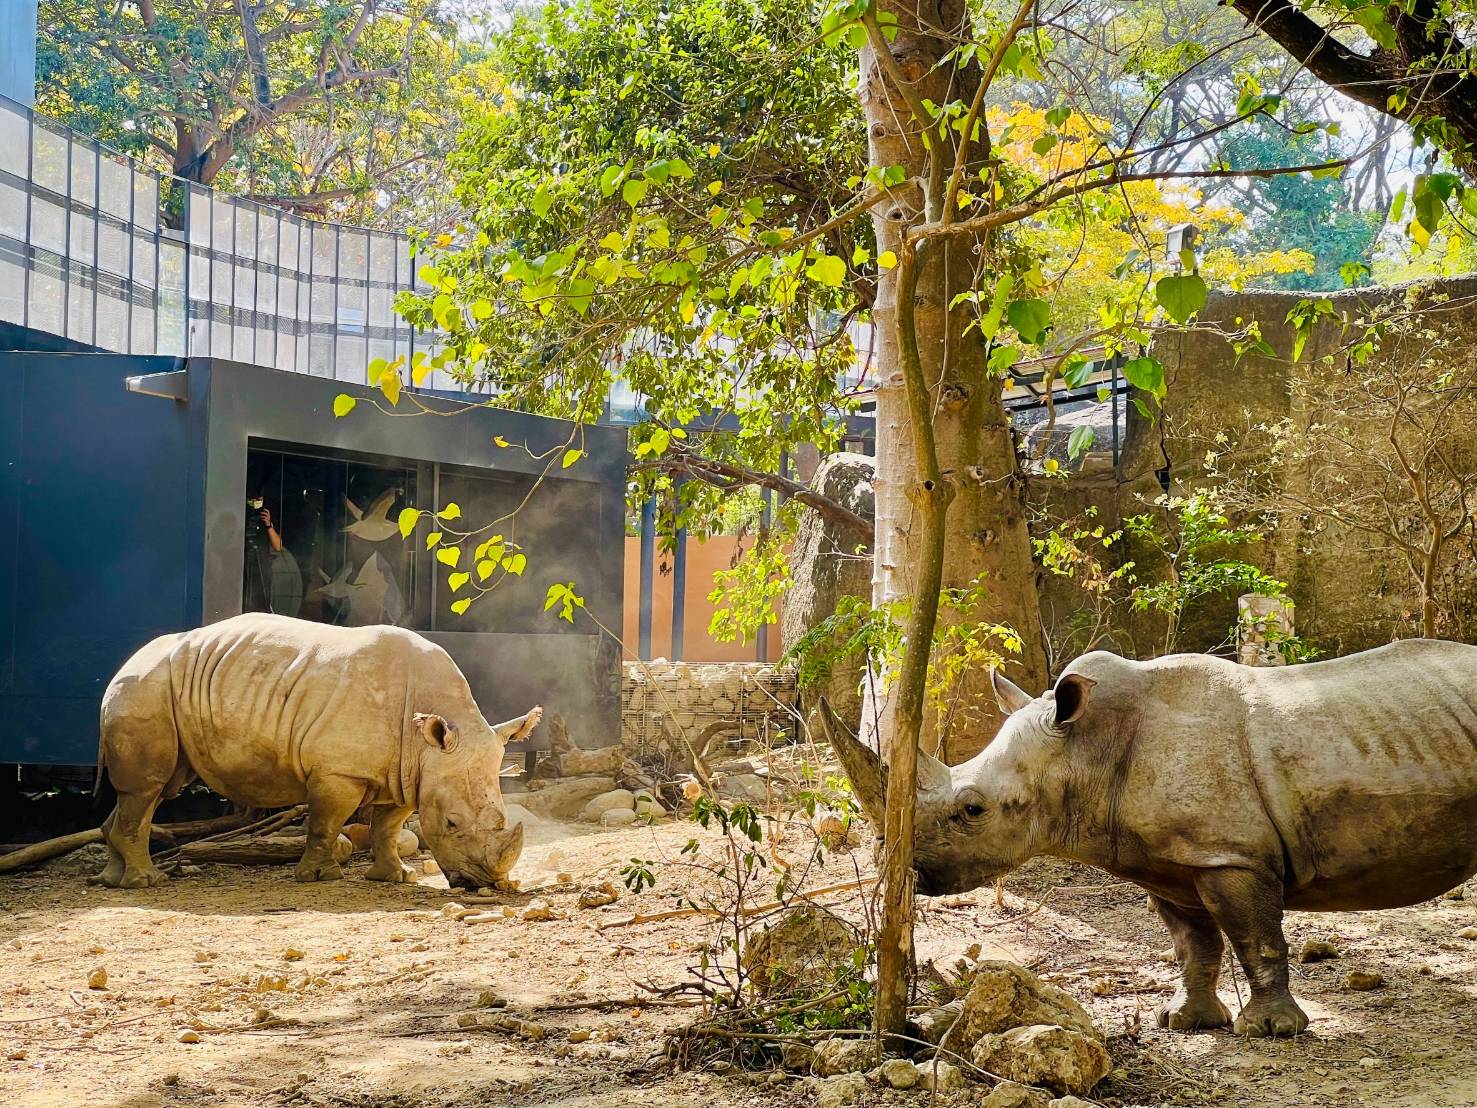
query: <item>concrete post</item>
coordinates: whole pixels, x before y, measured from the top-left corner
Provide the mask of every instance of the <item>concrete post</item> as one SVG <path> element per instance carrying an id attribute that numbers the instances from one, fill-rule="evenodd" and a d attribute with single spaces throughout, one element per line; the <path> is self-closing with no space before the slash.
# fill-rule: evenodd
<path id="1" fill-rule="evenodd" d="M 38 0 L 6 0 L 4 18 L 0 20 L 0 94 L 29 107 L 34 105 L 35 95 Z"/>
<path id="2" fill-rule="evenodd" d="M 1294 634 L 1294 604 L 1289 600 L 1257 594 L 1246 594 L 1238 598 L 1237 657 L 1241 664 L 1258 667 L 1284 666 L 1286 661 L 1279 644 Z"/>

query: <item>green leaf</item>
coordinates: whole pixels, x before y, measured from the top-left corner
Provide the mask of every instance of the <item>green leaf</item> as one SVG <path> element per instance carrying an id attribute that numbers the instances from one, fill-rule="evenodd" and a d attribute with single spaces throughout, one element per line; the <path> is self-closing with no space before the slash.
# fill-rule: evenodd
<path id="1" fill-rule="evenodd" d="M 488 300 L 484 298 L 477 298 L 473 303 L 472 308 L 472 312 L 475 319 L 479 321 L 484 321 L 490 318 L 494 312 L 493 304 Z"/>
<path id="2" fill-rule="evenodd" d="M 1062 379 L 1067 386 L 1074 389 L 1086 385 L 1096 369 L 1096 364 L 1080 356 L 1075 356 L 1064 363 L 1061 373 Z"/>
<path id="3" fill-rule="evenodd" d="M 1006 320 L 1025 342 L 1034 345 L 1039 345 L 1044 342 L 1050 323 L 1051 310 L 1049 302 L 1038 297 L 1013 301 L 1007 307 Z"/>
<path id="4" fill-rule="evenodd" d="M 565 450 L 561 463 L 561 467 L 567 469 L 576 463 L 584 454 L 582 450 L 575 448 Z"/>
<path id="5" fill-rule="evenodd" d="M 458 591 L 468 583 L 470 579 L 470 574 L 466 572 L 453 572 L 448 577 L 448 584 L 453 592 Z"/>
<path id="6" fill-rule="evenodd" d="M 1002 377 L 1016 364 L 1021 360 L 1023 353 L 1019 348 L 1012 345 L 1002 345 L 992 348 L 988 358 L 988 368 L 991 375 L 997 377 Z"/>
<path id="7" fill-rule="evenodd" d="M 1089 450 L 1093 444 L 1095 437 L 1095 428 L 1091 425 L 1085 424 L 1075 427 L 1069 438 L 1068 445 L 1068 455 L 1071 460 L 1075 460 Z"/>
<path id="8" fill-rule="evenodd" d="M 1208 298 L 1208 289 L 1203 279 L 1195 274 L 1165 276 L 1155 286 L 1155 298 L 1172 319 L 1181 324 L 1185 323 L 1205 306 Z"/>
<path id="9" fill-rule="evenodd" d="M 833 255 L 822 255 L 816 259 L 807 270 L 807 274 L 814 280 L 827 287 L 838 288 L 844 283 L 846 272 L 845 262 L 840 257 Z"/>
<path id="10" fill-rule="evenodd" d="M 627 180 L 622 187 L 622 198 L 627 205 L 634 208 L 645 198 L 649 188 L 649 183 L 646 179 L 633 177 Z"/>
<path id="11" fill-rule="evenodd" d="M 466 597 L 453 602 L 450 606 L 450 610 L 458 615 L 464 614 L 470 606 L 472 601 L 470 597 Z"/>
<path id="12" fill-rule="evenodd" d="M 602 172 L 599 183 L 602 195 L 607 197 L 612 194 L 625 172 L 625 166 L 610 166 Z"/>
<path id="13" fill-rule="evenodd" d="M 347 394 L 338 394 L 333 401 L 333 411 L 336 418 L 346 417 L 356 407 L 357 399 Z"/>
<path id="14" fill-rule="evenodd" d="M 1166 393 L 1164 367 L 1157 359 L 1150 356 L 1141 356 L 1125 362 L 1122 369 L 1125 380 L 1132 386 L 1149 393 L 1158 399 L 1162 399 Z"/>
<path id="15" fill-rule="evenodd" d="M 548 190 L 546 183 L 542 183 L 538 186 L 531 203 L 532 210 L 540 218 L 546 216 L 552 205 L 553 199 Z"/>
<path id="16" fill-rule="evenodd" d="M 1346 285 L 1351 286 L 1356 285 L 1369 276 L 1371 272 L 1370 267 L 1364 263 L 1356 261 L 1342 263 L 1339 270 L 1340 276 Z"/>
<path id="17" fill-rule="evenodd" d="M 421 513 L 419 509 L 405 508 L 398 515 L 398 526 L 402 538 L 408 538 L 415 528 Z"/>
<path id="18" fill-rule="evenodd" d="M 1039 156 L 1044 156 L 1049 153 L 1058 144 L 1058 139 L 1056 135 L 1048 133 L 1040 136 L 1033 142 L 1032 147 L 1033 152 Z"/>

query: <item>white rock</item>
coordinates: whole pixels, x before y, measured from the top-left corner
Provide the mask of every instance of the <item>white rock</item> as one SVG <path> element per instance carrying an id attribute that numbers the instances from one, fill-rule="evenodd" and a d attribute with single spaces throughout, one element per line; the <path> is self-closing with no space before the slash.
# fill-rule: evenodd
<path id="1" fill-rule="evenodd" d="M 869 1067 L 874 1055 L 873 1045 L 868 1039 L 839 1037 L 825 1040 L 815 1045 L 812 1060 L 813 1071 L 820 1076 L 826 1076 L 863 1071 Z"/>
<path id="2" fill-rule="evenodd" d="M 605 826 L 609 827 L 630 825 L 636 821 L 638 814 L 635 810 L 623 808 L 613 808 L 603 813 L 600 817 L 600 822 Z"/>
<path id="3" fill-rule="evenodd" d="M 850 1108 L 867 1092 L 867 1082 L 861 1073 L 849 1072 L 826 1078 L 817 1083 L 817 1098 L 818 1108 Z"/>
<path id="4" fill-rule="evenodd" d="M 600 794 L 590 799 L 582 809 L 581 818 L 589 822 L 601 822 L 602 817 L 608 812 L 621 809 L 634 811 L 634 796 L 631 791 L 617 788 Z"/>
<path id="5" fill-rule="evenodd" d="M 911 1089 L 919 1083 L 920 1077 L 918 1070 L 911 1061 L 899 1058 L 891 1058 L 884 1061 L 879 1068 L 880 1079 L 890 1087 L 896 1089 Z"/>
<path id="6" fill-rule="evenodd" d="M 922 1087 L 931 1091 L 945 1092 L 956 1091 L 965 1088 L 965 1078 L 959 1067 L 944 1061 L 939 1060 L 919 1063 L 916 1067 Z"/>

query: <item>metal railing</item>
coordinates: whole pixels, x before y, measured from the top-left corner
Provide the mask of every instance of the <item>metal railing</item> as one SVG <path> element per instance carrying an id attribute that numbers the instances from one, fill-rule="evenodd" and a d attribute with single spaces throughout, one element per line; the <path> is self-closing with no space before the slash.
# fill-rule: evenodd
<path id="1" fill-rule="evenodd" d="M 8 98 L 0 97 L 0 319 L 119 353 L 213 356 L 325 377 L 362 381 L 370 361 L 412 355 L 419 336 L 392 308 L 398 292 L 418 286 L 409 238 L 404 235 L 318 222 L 159 173 Z M 455 389 L 455 384 L 438 372 L 426 386 Z"/>

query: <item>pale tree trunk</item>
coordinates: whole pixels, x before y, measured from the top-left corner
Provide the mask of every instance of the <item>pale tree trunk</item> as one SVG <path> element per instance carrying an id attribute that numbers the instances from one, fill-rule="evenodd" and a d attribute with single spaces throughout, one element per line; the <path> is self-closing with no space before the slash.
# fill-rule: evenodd
<path id="1" fill-rule="evenodd" d="M 988 575 L 989 600 L 968 619 L 1004 623 L 1020 633 L 1025 647 L 1013 680 L 1035 693 L 1046 688 L 1047 668 L 1024 499 L 1009 421 L 1001 400 L 999 381 L 986 373 L 986 352 L 976 333 L 962 334 L 970 319 L 964 310 L 947 312 L 954 294 L 973 287 L 990 287 L 994 277 L 981 277 L 977 240 L 954 236 L 921 251 L 915 305 L 916 331 L 924 374 L 931 387 L 932 426 L 943 476 L 956 491 L 947 513 L 942 586 L 964 588 L 981 571 Z M 915 431 L 902 374 L 897 327 L 898 270 L 882 270 L 874 308 L 877 417 L 876 518 L 873 595 L 874 607 L 915 595 L 922 525 L 909 491 L 917 482 Z M 900 253 L 902 232 L 925 215 L 926 154 L 905 100 L 892 86 L 872 49 L 862 50 L 860 95 L 868 125 L 872 166 L 904 165 L 911 184 L 892 190 L 893 202 L 873 209 L 879 251 Z M 895 14 L 902 29 L 890 47 L 902 76 L 914 82 L 919 96 L 940 103 L 971 96 L 981 75 L 975 66 L 964 71 L 965 87 L 948 87 L 953 66 L 936 64 L 954 43 L 936 36 L 908 33 L 920 23 L 969 35 L 966 9 L 953 0 L 911 8 L 884 0 L 878 10 Z M 986 672 L 966 681 L 942 758 L 955 764 L 987 745 L 999 724 Z M 897 696 L 881 697 L 870 687 L 863 713 L 863 741 L 882 752 L 893 727 Z M 925 750 L 939 752 L 938 714 L 927 710 L 922 735 Z M 940 613 L 943 628 L 952 616 L 947 610 Z"/>
<path id="2" fill-rule="evenodd" d="M 862 51 L 859 94 L 868 123 L 871 165 L 904 167 L 908 180 L 872 211 L 880 253 L 892 251 L 899 265 L 881 271 L 874 309 L 879 384 L 874 605 L 911 597 L 904 656 L 886 704 L 869 694 L 863 717 L 889 768 L 881 867 L 883 901 L 878 940 L 878 989 L 874 1018 L 880 1041 L 904 1028 L 912 967 L 912 844 L 917 755 L 925 724 L 925 678 L 941 587 L 964 586 L 983 569 L 991 575 L 990 604 L 969 618 L 1011 624 L 1027 642 L 1025 683 L 1040 684 L 1046 672 L 1032 559 L 1012 439 L 996 380 L 987 373 L 987 354 L 976 335 L 963 336 L 967 317 L 948 310 L 954 294 L 976 286 L 981 266 L 978 239 L 949 235 L 914 249 L 905 237 L 909 226 L 938 219 L 944 205 L 944 169 L 954 161 L 934 138 L 938 161 L 931 165 L 918 125 L 923 99 L 938 104 L 972 97 L 982 75 L 976 65 L 960 72 L 939 62 L 952 46 L 969 37 L 967 10 L 958 0 L 938 0 L 912 8 L 881 0 L 877 13 L 896 17 L 898 33 L 889 45 L 874 21 L 868 31 L 876 48 Z M 956 758 L 988 741 L 995 727 L 978 726 L 944 754 Z M 981 724 L 995 715 L 980 711 Z"/>

